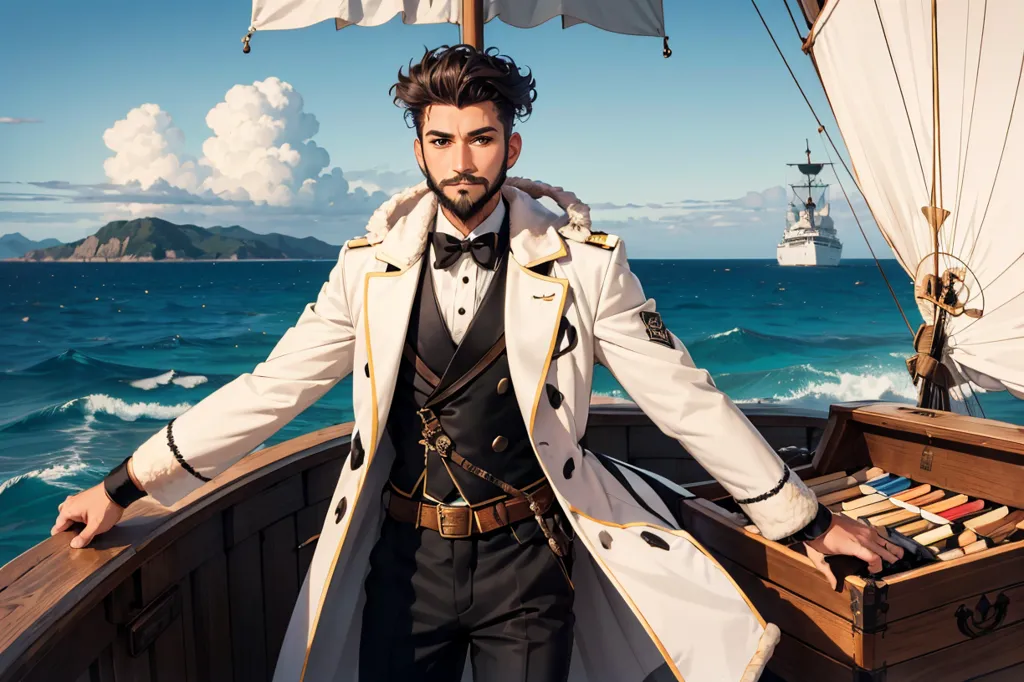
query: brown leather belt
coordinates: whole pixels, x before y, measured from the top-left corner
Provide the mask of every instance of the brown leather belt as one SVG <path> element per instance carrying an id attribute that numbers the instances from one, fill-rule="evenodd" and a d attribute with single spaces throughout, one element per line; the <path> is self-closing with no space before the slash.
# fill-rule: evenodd
<path id="1" fill-rule="evenodd" d="M 400 522 L 415 524 L 417 528 L 426 528 L 437 532 L 443 537 L 449 539 L 467 538 L 475 534 L 486 533 L 530 517 L 534 516 L 527 501 L 521 498 L 509 498 L 476 508 L 422 502 L 404 497 L 392 492 L 388 506 L 388 513 L 394 519 Z M 542 515 L 549 510 L 554 500 L 554 495 L 550 485 L 545 483 L 530 495 L 538 503 Z"/>

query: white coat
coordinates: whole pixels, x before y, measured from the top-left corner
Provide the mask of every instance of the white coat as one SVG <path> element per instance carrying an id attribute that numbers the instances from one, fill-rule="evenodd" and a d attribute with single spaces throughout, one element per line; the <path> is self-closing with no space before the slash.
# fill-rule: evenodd
<path id="1" fill-rule="evenodd" d="M 801 528 L 816 515 L 816 497 L 785 466 L 761 436 L 670 333 L 662 344 L 652 339 L 654 301 L 647 299 L 628 265 L 624 244 L 611 236 L 591 235 L 588 208 L 562 189 L 511 177 L 501 189 L 510 209 L 510 263 L 507 271 L 505 325 L 510 374 L 535 453 L 576 531 L 575 595 L 575 645 L 569 678 L 575 682 L 642 682 L 654 671 L 687 682 L 751 682 L 759 677 L 780 635 L 776 625 L 766 624 L 728 575 L 688 533 L 662 520 L 675 518 L 649 484 L 627 466 L 617 478 L 595 456 L 585 456 L 578 442 L 586 430 L 595 362 L 606 366 L 654 423 L 679 442 L 733 495 L 767 538 L 780 538 Z M 275 682 L 357 682 L 363 583 L 384 512 L 380 495 L 395 456 L 385 428 L 428 234 L 438 209 L 435 196 L 422 183 L 391 198 L 370 219 L 367 238 L 347 244 L 317 298 L 283 336 L 266 361 L 215 392 L 175 420 L 173 431 L 178 452 L 196 472 L 211 478 L 257 446 L 351 372 L 353 376 L 355 427 L 366 451 L 362 461 L 345 463 L 330 506 L 345 509 L 339 521 L 329 513 L 289 624 L 274 676 Z M 148 494 L 169 505 L 202 484 L 173 455 L 161 430 L 133 454 L 133 468 Z M 562 316 L 579 331 L 576 347 L 552 361 Z M 545 194 L 555 199 L 569 216 L 550 211 L 535 198 Z M 544 399 L 548 383 L 565 396 L 557 409 Z M 622 476 L 661 518 L 645 510 L 619 480 Z M 553 260 L 549 277 L 528 269 Z M 568 478 L 564 473 L 571 458 L 576 466 Z"/>

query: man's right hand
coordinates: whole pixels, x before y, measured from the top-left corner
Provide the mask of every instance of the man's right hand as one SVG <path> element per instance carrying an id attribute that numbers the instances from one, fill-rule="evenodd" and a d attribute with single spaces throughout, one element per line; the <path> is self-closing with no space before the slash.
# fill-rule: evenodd
<path id="1" fill-rule="evenodd" d="M 51 536 L 64 531 L 75 522 L 85 523 L 86 527 L 70 541 L 70 546 L 77 549 L 87 546 L 95 536 L 108 531 L 121 519 L 124 509 L 112 501 L 108 496 L 102 483 L 75 495 L 67 497 L 58 507 L 59 512 L 55 524 L 51 530 Z"/>

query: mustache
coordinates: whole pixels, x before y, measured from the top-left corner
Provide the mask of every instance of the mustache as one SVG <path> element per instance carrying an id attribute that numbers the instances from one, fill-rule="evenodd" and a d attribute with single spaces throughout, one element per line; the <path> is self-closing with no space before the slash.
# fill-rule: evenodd
<path id="1" fill-rule="evenodd" d="M 441 182 L 439 186 L 443 187 L 462 183 L 481 184 L 486 186 L 488 182 L 486 179 L 466 173 L 462 173 L 455 177 Z"/>

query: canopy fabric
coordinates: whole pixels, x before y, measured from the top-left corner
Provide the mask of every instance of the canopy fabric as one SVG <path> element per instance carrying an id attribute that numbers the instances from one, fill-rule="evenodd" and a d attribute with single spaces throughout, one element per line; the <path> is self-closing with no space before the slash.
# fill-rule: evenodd
<path id="1" fill-rule="evenodd" d="M 1021 94 L 1024 65 L 1024 2 L 1017 0 L 962 1 L 938 0 L 937 12 L 941 177 L 941 193 L 935 203 L 951 212 L 940 232 L 939 251 L 964 261 L 974 277 L 967 308 L 984 308 L 980 320 L 963 315 L 947 318 L 948 341 L 942 362 L 959 378 L 965 377 L 987 390 L 1008 390 L 1024 400 L 1024 217 L 1020 208 L 1024 187 L 1024 98 Z M 931 0 L 830 0 L 816 20 L 810 37 L 812 54 L 851 158 L 858 184 L 881 231 L 904 269 L 913 277 L 924 259 L 931 273 L 932 231 L 921 209 L 931 204 L 933 137 L 933 77 Z M 940 256 L 940 272 L 957 264 L 953 257 Z M 932 323 L 931 304 L 921 306 L 926 322 Z"/>
<path id="2" fill-rule="evenodd" d="M 405 24 L 460 23 L 463 0 L 253 0 L 251 28 L 257 30 L 296 29 L 333 19 L 339 29 L 349 25 L 378 26 L 401 14 Z M 632 35 L 664 37 L 663 0 L 483 0 L 484 22 L 497 18 L 507 24 L 521 28 L 535 27 L 555 17 L 562 17 L 563 29 L 579 23 L 586 23 L 607 31 Z"/>

